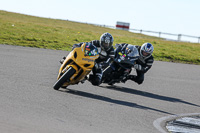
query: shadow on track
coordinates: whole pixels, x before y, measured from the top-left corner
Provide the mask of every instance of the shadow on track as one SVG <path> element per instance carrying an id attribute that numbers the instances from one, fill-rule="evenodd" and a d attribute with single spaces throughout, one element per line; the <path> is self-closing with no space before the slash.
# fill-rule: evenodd
<path id="1" fill-rule="evenodd" d="M 113 99 L 103 96 L 95 94 L 92 94 L 90 93 L 77 90 L 69 89 L 65 89 L 67 90 L 59 90 L 59 91 L 68 93 L 80 96 L 84 96 L 85 97 L 94 99 L 103 101 L 116 104 L 124 106 L 128 106 L 129 107 L 142 109 L 146 110 L 150 110 L 158 112 L 167 114 L 172 115 L 173 115 L 173 114 L 160 110 L 149 107 L 144 106 L 136 104 L 137 103 L 133 103 L 125 101 L 114 99 Z"/>
<path id="2" fill-rule="evenodd" d="M 115 86 L 99 86 L 101 87 L 109 89 L 113 89 L 114 90 L 123 92 L 132 94 L 137 95 L 138 95 L 151 98 L 165 101 L 173 102 L 177 102 L 186 104 L 198 107 L 200 107 L 200 105 L 198 105 L 185 101 L 184 101 L 180 99 L 170 97 L 164 96 L 159 95 L 143 91 L 133 89 L 125 87 Z"/>

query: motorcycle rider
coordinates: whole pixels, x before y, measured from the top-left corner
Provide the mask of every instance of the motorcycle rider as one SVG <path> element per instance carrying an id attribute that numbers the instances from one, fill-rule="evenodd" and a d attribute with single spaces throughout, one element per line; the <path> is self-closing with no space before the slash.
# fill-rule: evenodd
<path id="1" fill-rule="evenodd" d="M 92 84 L 97 86 L 101 83 L 102 73 L 102 67 L 100 66 L 100 62 L 101 63 L 108 60 L 111 56 L 111 58 L 114 57 L 114 49 L 112 45 L 114 40 L 111 34 L 106 32 L 101 35 L 100 40 L 94 40 L 89 43 L 91 43 L 98 48 L 99 54 L 99 58 L 95 60 L 96 63 L 93 69 L 92 70 L 93 74 L 90 74 L 89 76 L 89 80 Z M 82 47 L 80 46 L 84 43 L 82 42 L 83 43 L 75 44 L 72 46 L 72 50 L 77 47 Z M 60 61 L 61 65 L 66 57 L 63 57 L 64 58 Z"/>
<path id="2" fill-rule="evenodd" d="M 128 80 L 130 80 L 134 81 L 139 84 L 142 84 L 144 80 L 144 74 L 152 67 L 154 60 L 153 56 L 152 55 L 152 54 L 154 50 L 154 48 L 152 44 L 150 43 L 145 43 L 141 46 L 139 46 L 135 45 L 135 46 L 138 50 L 139 54 L 139 57 L 134 66 L 134 67 L 136 70 L 137 75 L 128 75 L 128 77 L 127 77 L 122 81 L 125 82 Z M 125 45 L 125 42 L 124 44 L 117 44 L 122 46 Z"/>

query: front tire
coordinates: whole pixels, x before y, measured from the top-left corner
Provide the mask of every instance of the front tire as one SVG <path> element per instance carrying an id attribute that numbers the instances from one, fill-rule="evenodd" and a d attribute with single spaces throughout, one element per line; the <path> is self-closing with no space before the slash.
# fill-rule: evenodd
<path id="1" fill-rule="evenodd" d="M 54 85 L 53 88 L 56 90 L 58 90 L 66 81 L 70 79 L 70 78 L 76 71 L 73 67 L 69 67 L 69 68 L 57 81 Z"/>

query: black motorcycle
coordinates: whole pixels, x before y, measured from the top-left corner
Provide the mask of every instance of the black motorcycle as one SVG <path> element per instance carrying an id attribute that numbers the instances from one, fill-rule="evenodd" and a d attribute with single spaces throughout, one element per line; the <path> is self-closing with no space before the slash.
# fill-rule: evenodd
<path id="1" fill-rule="evenodd" d="M 110 85 L 114 85 L 112 84 L 123 82 L 130 73 L 134 65 L 136 60 L 138 59 L 139 55 L 137 48 L 135 46 L 128 44 L 124 44 L 123 46 L 121 45 L 116 46 L 115 52 L 115 56 L 114 57 L 110 63 L 108 67 L 107 67 L 103 70 L 102 79 L 102 83 L 106 83 Z"/>

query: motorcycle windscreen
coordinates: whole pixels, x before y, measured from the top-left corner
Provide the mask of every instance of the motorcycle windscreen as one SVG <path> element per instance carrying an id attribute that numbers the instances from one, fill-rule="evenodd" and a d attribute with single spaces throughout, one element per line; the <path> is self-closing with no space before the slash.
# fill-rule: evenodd
<path id="1" fill-rule="evenodd" d="M 114 60 L 120 64 L 120 66 L 125 67 L 131 66 L 134 65 L 136 59 L 137 60 L 139 56 L 139 54 L 138 50 L 135 46 L 131 45 L 128 45 L 124 51 L 125 54 L 121 54 L 123 53 L 119 52 L 117 58 Z"/>
<path id="2" fill-rule="evenodd" d="M 86 43 L 85 48 L 85 56 L 93 56 L 98 55 L 98 49 L 95 47 L 97 46 L 95 46 L 91 43 Z"/>
<path id="3" fill-rule="evenodd" d="M 136 47 L 132 45 L 128 45 L 126 48 L 125 52 L 128 57 L 133 58 L 138 58 L 139 57 L 139 53 L 137 48 Z"/>

